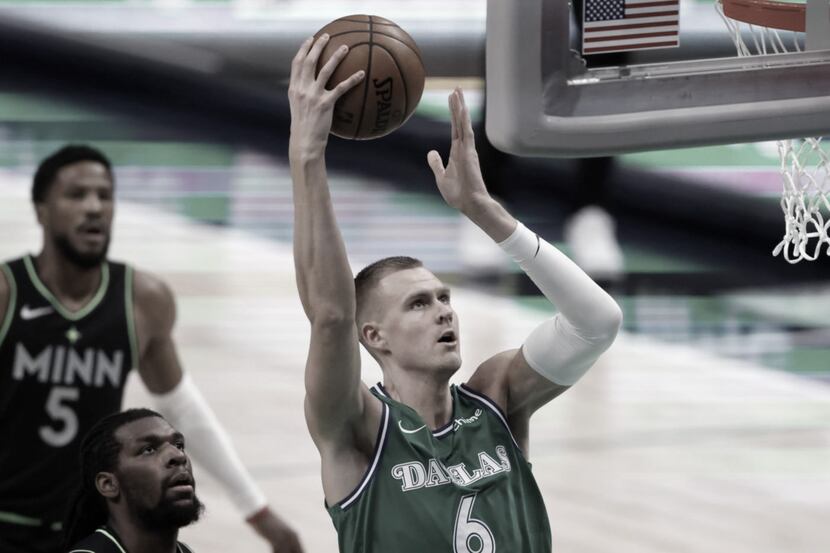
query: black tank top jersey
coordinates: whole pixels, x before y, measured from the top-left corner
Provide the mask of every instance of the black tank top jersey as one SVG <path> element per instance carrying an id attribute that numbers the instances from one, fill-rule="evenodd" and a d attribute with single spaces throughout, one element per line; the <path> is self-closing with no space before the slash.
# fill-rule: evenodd
<path id="1" fill-rule="evenodd" d="M 71 548 L 68 553 L 123 553 L 127 550 L 122 544 L 120 539 L 116 532 L 111 528 L 107 526 L 102 526 L 89 536 Z M 177 542 L 176 553 L 194 553 L 190 547 L 181 542 Z"/>
<path id="2" fill-rule="evenodd" d="M 74 313 L 66 310 L 39 279 L 31 255 L 0 265 L 11 288 L 10 300 L 6 313 L 0 313 L 0 449 L 0 523 L 58 530 L 79 477 L 79 445 L 87 430 L 103 417 L 121 409 L 124 386 L 130 369 L 135 366 L 136 354 L 132 304 L 132 269 L 120 263 L 104 262 L 99 290 L 85 307 Z"/>

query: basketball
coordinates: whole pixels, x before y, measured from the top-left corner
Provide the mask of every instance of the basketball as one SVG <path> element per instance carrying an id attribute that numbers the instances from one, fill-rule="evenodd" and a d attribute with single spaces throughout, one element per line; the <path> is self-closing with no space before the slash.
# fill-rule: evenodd
<path id="1" fill-rule="evenodd" d="M 424 88 L 425 72 L 420 52 L 412 37 L 392 21 L 381 17 L 368 15 L 351 15 L 334 20 L 315 33 L 315 39 L 327 32 L 331 38 L 318 59 L 317 73 L 340 46 L 347 45 L 350 50 L 329 79 L 326 88 L 331 89 L 359 70 L 365 70 L 365 78 L 356 86 L 341 97 L 335 105 L 331 133 L 341 138 L 362 140 L 377 138 L 390 133 L 406 122 L 419 102 Z"/>

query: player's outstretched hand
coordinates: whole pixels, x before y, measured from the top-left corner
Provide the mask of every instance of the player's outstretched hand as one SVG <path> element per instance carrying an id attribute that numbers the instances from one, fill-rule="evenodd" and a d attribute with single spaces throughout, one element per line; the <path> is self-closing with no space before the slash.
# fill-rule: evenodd
<path id="1" fill-rule="evenodd" d="M 269 543 L 272 548 L 273 553 L 304 553 L 297 534 L 274 512 L 267 507 L 249 520 L 249 524 Z"/>
<path id="2" fill-rule="evenodd" d="M 338 49 L 315 76 L 316 68 L 321 53 L 329 40 L 329 36 L 325 33 L 315 41 L 313 37 L 308 38 L 302 45 L 292 61 L 291 72 L 288 94 L 291 114 L 291 149 L 299 148 L 303 151 L 325 148 L 332 121 L 334 104 L 341 96 L 360 82 L 364 77 L 364 71 L 358 71 L 331 90 L 326 90 L 325 86 L 337 66 L 347 53 L 349 49 L 345 46 Z"/>
<path id="3" fill-rule="evenodd" d="M 452 142 L 448 161 L 445 167 L 439 153 L 433 149 L 427 155 L 427 160 L 435 176 L 437 186 L 446 203 L 466 214 L 489 198 L 482 175 L 476 150 L 473 130 L 468 109 L 465 102 L 463 92 L 457 87 L 449 96 L 449 104 L 451 115 Z"/>

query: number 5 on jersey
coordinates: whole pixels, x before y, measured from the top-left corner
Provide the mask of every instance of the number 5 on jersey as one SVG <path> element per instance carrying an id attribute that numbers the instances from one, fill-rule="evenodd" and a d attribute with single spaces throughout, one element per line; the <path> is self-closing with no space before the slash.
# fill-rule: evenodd
<path id="1" fill-rule="evenodd" d="M 45 407 L 46 412 L 53 420 L 62 425 L 61 429 L 57 430 L 50 426 L 43 425 L 39 429 L 39 434 L 45 443 L 54 447 L 63 447 L 73 440 L 78 431 L 78 419 L 74 410 L 67 403 L 79 400 L 79 389 L 75 387 L 67 387 L 55 386 L 50 392 Z"/>
<path id="2" fill-rule="evenodd" d="M 462 497 L 456 516 L 454 532 L 454 553 L 495 553 L 496 549 L 495 541 L 492 533 L 488 526 L 481 521 L 471 517 L 472 511 L 477 494 L 473 494 Z"/>

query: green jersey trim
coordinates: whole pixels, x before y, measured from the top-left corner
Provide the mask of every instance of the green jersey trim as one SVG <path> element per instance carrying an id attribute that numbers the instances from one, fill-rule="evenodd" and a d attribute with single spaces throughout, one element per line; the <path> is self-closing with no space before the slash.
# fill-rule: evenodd
<path id="1" fill-rule="evenodd" d="M 485 395 L 471 389 L 464 384 L 457 387 L 459 391 L 468 397 L 474 399 L 488 408 L 493 412 L 502 423 L 508 432 L 516 448 L 521 452 L 522 450 L 515 438 L 508 423 L 506 415 L 495 402 Z"/>
<path id="2" fill-rule="evenodd" d="M 109 284 L 109 268 L 108 263 L 104 262 L 101 265 L 101 281 L 98 290 L 90 301 L 78 311 L 74 312 L 68 310 L 60 302 L 49 290 L 43 283 L 38 276 L 33 263 L 31 255 L 24 256 L 24 263 L 28 274 L 33 284 L 38 291 L 55 309 L 58 313 L 66 319 L 71 321 L 75 321 L 79 320 L 94 310 L 104 297 Z"/>
<path id="3" fill-rule="evenodd" d="M 131 358 L 132 368 L 137 370 L 139 366 L 138 341 L 135 327 L 134 310 L 134 303 L 133 284 L 134 276 L 132 267 L 128 265 L 125 268 L 125 307 L 129 340 L 131 350 Z"/>
<path id="4" fill-rule="evenodd" d="M 382 454 L 387 438 L 390 415 L 390 407 L 382 402 L 383 409 L 381 426 L 380 425 L 373 458 L 358 486 L 348 495 L 344 499 L 332 506 L 332 510 L 338 508 L 345 510 L 357 500 L 370 483 L 379 465 Z"/>
<path id="5" fill-rule="evenodd" d="M 8 283 L 10 292 L 5 315 L 2 321 L 2 326 L 0 326 L 0 344 L 1 346 L 14 318 L 14 312 L 16 308 L 17 295 L 16 282 L 12 272 L 6 263 L 0 265 Z"/>
<path id="6" fill-rule="evenodd" d="M 431 430 L 433 437 L 441 438 L 450 434 L 454 428 L 454 421 L 450 420 L 445 424 L 435 430 Z M 378 391 L 378 393 L 391 400 L 395 401 L 381 383 L 377 383 L 373 388 Z M 406 434 L 412 433 L 415 431 L 411 429 L 406 429 L 402 427 L 400 421 L 398 421 L 399 426 L 401 431 Z"/>
<path id="7" fill-rule="evenodd" d="M 125 551 L 117 539 L 108 532 L 103 528 L 97 528 L 96 532 L 100 533 L 111 540 L 117 547 L 121 553 L 126 553 Z"/>

